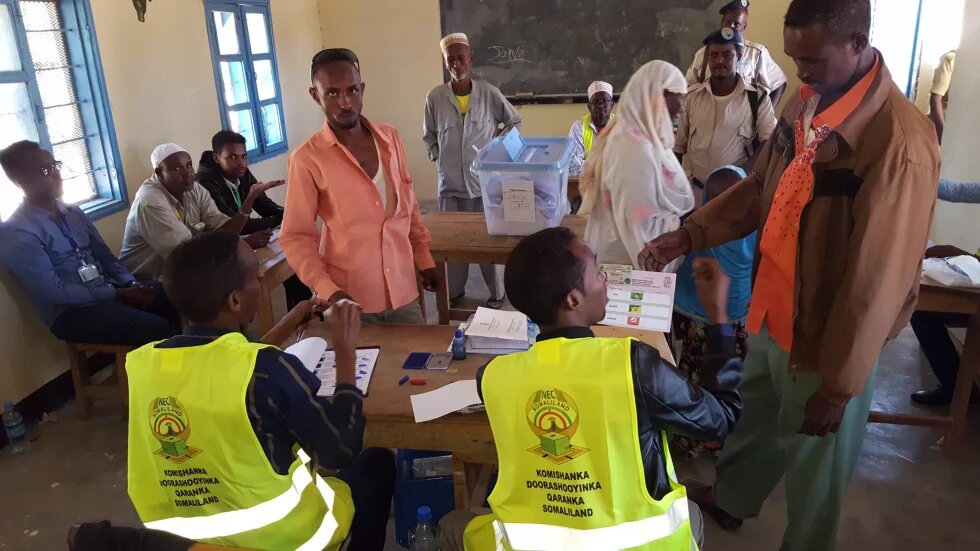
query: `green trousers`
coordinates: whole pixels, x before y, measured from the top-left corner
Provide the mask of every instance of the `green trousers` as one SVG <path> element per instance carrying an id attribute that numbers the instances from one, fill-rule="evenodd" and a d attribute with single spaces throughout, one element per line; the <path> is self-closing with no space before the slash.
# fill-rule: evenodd
<path id="1" fill-rule="evenodd" d="M 757 517 L 763 504 L 785 474 L 788 521 L 782 544 L 782 551 L 829 551 L 835 548 L 840 512 L 846 488 L 859 456 L 872 398 L 876 367 L 862 393 L 848 403 L 839 432 L 825 437 L 809 437 L 797 433 L 803 422 L 806 402 L 822 382 L 816 373 L 788 373 L 788 354 L 777 345 L 764 324 L 759 336 L 750 335 L 744 367 L 744 383 L 741 389 L 744 407 L 736 429 L 728 438 L 716 467 L 715 497 L 719 506 L 731 515 L 745 519 Z"/>

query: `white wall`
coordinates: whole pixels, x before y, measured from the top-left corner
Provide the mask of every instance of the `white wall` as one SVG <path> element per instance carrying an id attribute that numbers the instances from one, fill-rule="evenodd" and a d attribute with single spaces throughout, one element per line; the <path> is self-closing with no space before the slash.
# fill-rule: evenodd
<path id="1" fill-rule="evenodd" d="M 942 176 L 957 181 L 980 181 L 980 157 L 978 150 L 977 130 L 980 126 L 980 107 L 971 93 L 980 89 L 980 71 L 976 70 L 980 63 L 980 1 L 971 0 L 966 3 L 962 40 L 957 55 L 956 65 L 950 91 L 950 100 L 942 149 L 943 165 Z M 956 245 L 967 251 L 975 251 L 980 245 L 980 205 L 953 204 L 939 201 L 933 235 L 933 240 L 939 243 Z"/>

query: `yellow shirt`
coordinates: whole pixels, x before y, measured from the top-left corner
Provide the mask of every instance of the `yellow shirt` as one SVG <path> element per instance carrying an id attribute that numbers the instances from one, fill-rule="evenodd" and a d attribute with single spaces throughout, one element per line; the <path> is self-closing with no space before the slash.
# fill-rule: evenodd
<path id="1" fill-rule="evenodd" d="M 470 93 L 463 95 L 454 95 L 458 103 L 461 114 L 465 119 L 465 115 L 466 116 L 470 99 Z"/>

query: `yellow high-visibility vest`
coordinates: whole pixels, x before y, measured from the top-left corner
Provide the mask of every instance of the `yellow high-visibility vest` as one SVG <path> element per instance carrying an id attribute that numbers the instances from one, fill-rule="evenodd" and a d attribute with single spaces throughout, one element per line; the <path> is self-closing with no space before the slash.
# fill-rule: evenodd
<path id="1" fill-rule="evenodd" d="M 586 114 L 582 119 L 583 125 L 582 136 L 584 147 L 584 152 L 585 158 L 587 158 L 592 148 L 596 134 L 591 125 L 591 114 Z"/>
<path id="2" fill-rule="evenodd" d="M 285 475 L 276 474 L 257 439 L 246 412 L 245 399 L 258 351 L 266 345 L 250 343 L 239 333 L 230 333 L 202 346 L 157 349 L 154 342 L 129 353 L 126 366 L 129 381 L 128 492 L 145 527 L 208 543 L 258 549 L 338 550 L 348 534 L 354 511 L 349 487 L 341 480 L 317 476 L 308 453 L 297 447 L 296 458 Z"/>
<path id="3" fill-rule="evenodd" d="M 584 158 L 588 158 L 590 152 L 596 139 L 597 133 L 593 130 L 592 125 L 591 114 L 586 114 L 582 119 L 583 126 L 582 137 L 584 148 Z M 610 114 L 610 121 L 616 115 Z"/>
<path id="4" fill-rule="evenodd" d="M 640 448 L 630 355 L 631 339 L 584 338 L 547 340 L 534 345 L 529 351 L 498 357 L 486 369 L 481 383 L 499 461 L 499 477 L 488 500 L 493 514 L 476 517 L 467 527 L 463 542 L 467 550 L 600 550 L 627 549 L 689 551 L 697 548 L 692 539 L 686 490 L 677 481 L 663 434 L 663 452 L 673 491 L 656 501 L 647 490 Z"/>

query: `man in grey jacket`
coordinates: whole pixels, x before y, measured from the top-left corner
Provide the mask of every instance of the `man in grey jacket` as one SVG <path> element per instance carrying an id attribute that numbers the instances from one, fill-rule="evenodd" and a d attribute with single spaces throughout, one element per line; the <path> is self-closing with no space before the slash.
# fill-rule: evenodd
<path id="1" fill-rule="evenodd" d="M 427 95 L 423 125 L 423 139 L 431 159 L 437 163 L 439 204 L 440 211 L 463 212 L 483 212 L 482 195 L 479 178 L 470 172 L 470 166 L 478 151 L 484 147 L 497 135 L 521 124 L 520 115 L 496 87 L 486 82 L 472 79 L 470 75 L 473 59 L 466 34 L 453 32 L 440 41 L 446 69 L 450 72 L 451 81 L 436 87 Z M 458 303 L 464 296 L 469 267 L 465 264 L 450 264 L 448 276 L 450 301 Z M 493 265 L 481 265 L 481 270 L 490 292 L 489 307 L 499 308 L 503 301 L 503 286 Z"/>

